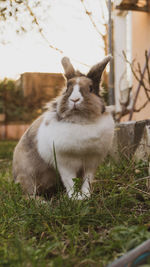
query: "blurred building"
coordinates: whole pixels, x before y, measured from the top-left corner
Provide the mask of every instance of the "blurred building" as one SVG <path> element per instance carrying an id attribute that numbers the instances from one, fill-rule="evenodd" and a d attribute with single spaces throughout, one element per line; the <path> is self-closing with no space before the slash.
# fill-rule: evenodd
<path id="1" fill-rule="evenodd" d="M 24 98 L 25 100 L 23 101 L 30 101 L 33 110 L 37 109 L 37 105 L 38 101 L 40 103 L 40 107 L 38 104 L 38 108 L 43 107 L 41 106 L 46 104 L 45 103 L 50 101 L 59 95 L 61 91 L 65 85 L 65 79 L 62 73 L 28 73 L 28 72 L 22 74 L 19 80 L 17 80 L 16 85 L 18 87 L 23 91 Z M 27 122 L 21 121 L 21 123 L 17 121 L 9 121 L 9 123 L 6 123 L 5 118 L 2 121 L 2 116 L 6 114 L 0 114 L 1 115 L 0 120 L 0 139 L 12 139 L 16 140 L 20 138 L 29 126 L 31 122 Z M 40 113 L 37 115 L 41 115 L 42 109 L 40 109 Z M 32 117 L 33 113 L 29 115 Z"/>
<path id="2" fill-rule="evenodd" d="M 23 93 L 25 97 L 30 96 L 35 98 L 38 99 L 42 97 L 44 95 L 48 96 L 50 100 L 56 97 L 60 92 L 65 85 L 65 79 L 62 73 L 49 73 L 27 72 L 22 74 L 20 79 L 19 82 L 23 91 Z"/>

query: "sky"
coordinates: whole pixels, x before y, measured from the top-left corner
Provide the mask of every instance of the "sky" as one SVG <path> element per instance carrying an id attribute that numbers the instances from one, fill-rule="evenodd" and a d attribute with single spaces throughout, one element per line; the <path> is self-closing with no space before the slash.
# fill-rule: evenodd
<path id="1" fill-rule="evenodd" d="M 101 37 L 92 24 L 82 5 L 81 0 L 72 1 L 68 0 L 42 0 L 42 6 L 40 6 L 34 10 L 44 34 L 49 43 L 59 48 L 65 52 L 61 54 L 49 47 L 47 42 L 42 38 L 36 26 L 28 29 L 27 33 L 16 34 L 17 23 L 20 21 L 25 25 L 30 24 L 30 17 L 23 12 L 20 15 L 19 20 L 16 24 L 11 17 L 6 23 L 5 21 L 5 29 L 1 35 L 0 42 L 0 79 L 7 77 L 17 79 L 21 73 L 28 72 L 63 72 L 61 64 L 61 58 L 64 56 L 69 56 L 74 66 L 80 70 L 86 73 L 91 66 L 103 59 L 104 55 L 104 44 Z M 105 4 L 105 0 L 85 0 L 84 2 L 88 11 L 92 12 L 94 20 L 101 33 L 105 33 L 105 28 L 103 25 L 103 21 L 107 22 L 108 18 L 107 9 Z M 31 5 L 34 0 L 30 0 Z M 85 63 L 81 65 L 79 62 Z"/>

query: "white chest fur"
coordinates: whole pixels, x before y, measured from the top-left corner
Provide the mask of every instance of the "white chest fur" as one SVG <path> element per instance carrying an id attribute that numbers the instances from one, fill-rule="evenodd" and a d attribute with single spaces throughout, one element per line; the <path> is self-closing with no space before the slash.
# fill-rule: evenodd
<path id="1" fill-rule="evenodd" d="M 65 154 L 73 154 L 77 156 L 81 156 L 88 153 L 100 154 L 107 150 L 110 145 L 112 141 L 114 128 L 114 123 L 112 118 L 110 114 L 106 114 L 102 115 L 100 119 L 96 123 L 83 125 L 65 122 L 57 121 L 50 113 L 46 113 L 43 121 L 38 130 L 37 137 L 38 152 L 46 163 L 53 163 L 54 153 L 54 145 L 55 147 L 56 155 L 60 154 L 65 156 Z M 49 124 L 46 123 L 48 120 Z"/>

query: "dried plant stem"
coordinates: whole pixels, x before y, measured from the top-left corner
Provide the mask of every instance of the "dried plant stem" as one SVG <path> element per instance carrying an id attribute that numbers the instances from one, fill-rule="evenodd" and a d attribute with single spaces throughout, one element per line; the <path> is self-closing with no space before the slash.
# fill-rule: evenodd
<path id="1" fill-rule="evenodd" d="M 140 192 L 149 196 L 150 198 L 150 193 L 147 192 L 133 186 L 129 185 L 126 187 L 129 187 Z"/>

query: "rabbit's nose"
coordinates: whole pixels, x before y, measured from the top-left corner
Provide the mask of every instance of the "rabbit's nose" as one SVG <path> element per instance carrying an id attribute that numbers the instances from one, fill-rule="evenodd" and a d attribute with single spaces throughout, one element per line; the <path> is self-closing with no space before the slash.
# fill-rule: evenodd
<path id="1" fill-rule="evenodd" d="M 71 99 L 72 102 L 77 103 L 80 99 L 81 98 L 77 98 L 75 99 Z"/>

